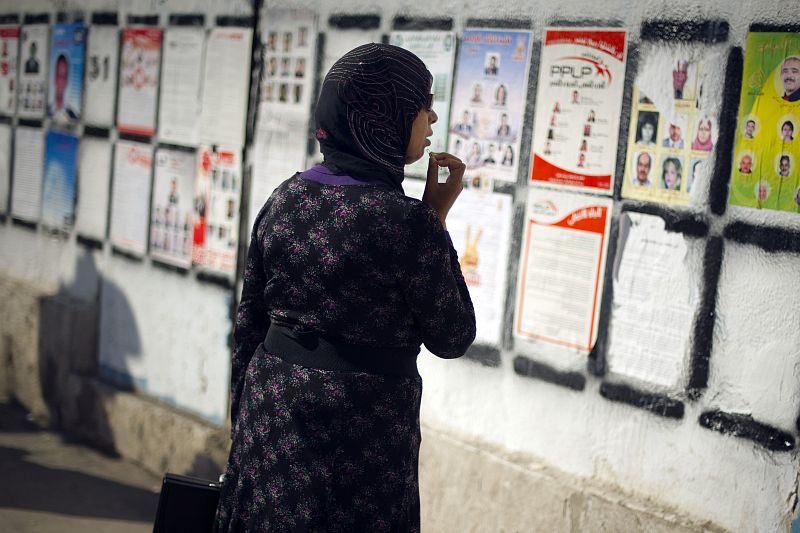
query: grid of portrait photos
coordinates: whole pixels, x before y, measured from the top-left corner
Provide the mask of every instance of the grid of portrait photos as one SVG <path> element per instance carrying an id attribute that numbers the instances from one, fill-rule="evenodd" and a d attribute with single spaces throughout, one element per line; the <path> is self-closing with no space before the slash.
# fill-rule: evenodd
<path id="1" fill-rule="evenodd" d="M 311 60 L 312 56 L 310 28 L 306 25 L 282 31 L 273 29 L 268 32 L 264 54 L 264 63 L 262 91 L 262 99 L 266 102 L 275 102 L 285 104 L 304 104 L 308 89 L 306 81 L 313 67 Z"/>

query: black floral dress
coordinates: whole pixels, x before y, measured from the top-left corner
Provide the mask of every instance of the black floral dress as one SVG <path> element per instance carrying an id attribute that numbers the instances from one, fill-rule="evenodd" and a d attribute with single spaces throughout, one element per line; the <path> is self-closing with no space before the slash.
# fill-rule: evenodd
<path id="1" fill-rule="evenodd" d="M 425 204 L 381 185 L 327 185 L 295 176 L 277 188 L 255 220 L 247 261 L 241 302 L 236 317 L 232 371 L 232 409 L 233 441 L 217 515 L 218 532 L 271 531 L 419 531 L 418 456 L 420 442 L 419 415 L 422 386 L 421 377 L 316 369 L 293 364 L 263 350 L 262 343 L 271 321 L 291 320 L 330 338 L 374 348 L 374 358 L 382 358 L 382 349 L 425 346 L 440 358 L 460 357 L 475 337 L 474 310 L 454 250 L 434 211 Z"/>

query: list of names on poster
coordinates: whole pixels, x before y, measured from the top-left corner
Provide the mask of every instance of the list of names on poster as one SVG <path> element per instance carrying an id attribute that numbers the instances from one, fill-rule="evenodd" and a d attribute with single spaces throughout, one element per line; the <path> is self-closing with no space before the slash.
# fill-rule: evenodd
<path id="1" fill-rule="evenodd" d="M 151 217 L 150 256 L 163 262 L 184 268 L 191 267 L 192 249 L 192 219 L 194 196 L 195 153 L 182 150 L 161 148 L 156 151 L 152 203 L 150 211 Z"/>
<path id="2" fill-rule="evenodd" d="M 200 109 L 202 65 L 205 34 L 203 27 L 171 27 L 166 30 L 164 36 L 164 48 L 162 70 L 162 85 L 160 91 L 159 118 L 159 139 L 165 142 L 184 145 L 195 145 L 198 141 L 198 128 Z"/>
<path id="3" fill-rule="evenodd" d="M 48 131 L 46 141 L 45 166 L 42 191 L 42 224 L 50 228 L 67 231 L 72 228 L 74 221 L 75 209 L 77 157 L 79 140 L 77 136 L 54 131 Z"/>
<path id="4" fill-rule="evenodd" d="M 249 93 L 252 28 L 215 28 L 209 33 L 205 58 L 203 86 L 202 112 L 200 123 L 200 141 L 207 144 L 222 144 L 240 147 L 244 145 L 245 135 L 247 102 Z"/>
<path id="5" fill-rule="evenodd" d="M 159 81 L 162 32 L 157 28 L 127 28 L 123 30 L 117 114 L 117 127 L 120 132 L 136 135 L 151 136 L 155 133 L 157 96 Z"/>
<path id="6" fill-rule="evenodd" d="M 119 37 L 119 29 L 115 26 L 94 25 L 90 29 L 87 40 L 85 90 L 85 110 L 84 115 L 86 123 L 98 126 L 107 127 L 112 126 L 117 84 Z"/>
<path id="7" fill-rule="evenodd" d="M 532 182 L 555 185 L 570 189 L 590 190 L 606 194 L 612 194 L 616 162 L 616 152 L 625 76 L 626 31 L 618 29 L 568 28 L 547 28 L 540 61 L 538 91 L 534 124 Z"/>
<path id="8" fill-rule="evenodd" d="M 79 190 L 84 192 L 78 195 L 78 203 L 76 215 L 76 231 L 81 235 L 101 241 L 105 239 L 107 232 L 108 199 L 110 186 L 110 179 L 112 163 L 112 146 L 109 140 L 86 137 L 81 140 L 79 155 Z"/>
<path id="9" fill-rule="evenodd" d="M 19 45 L 20 30 L 18 26 L 10 26 L 0 25 L 0 114 L 9 115 L 13 115 L 16 111 L 17 68 Z"/>
<path id="10" fill-rule="evenodd" d="M 693 315 L 699 289 L 691 279 L 691 271 L 685 263 L 687 248 L 684 235 L 664 230 L 664 220 L 656 216 L 629 212 L 622 214 L 614 276 L 614 304 L 612 312 L 608 361 L 611 372 L 666 387 L 677 388 L 682 375 L 684 375 Z"/>
<path id="11" fill-rule="evenodd" d="M 7 210 L 10 190 L 11 162 L 11 151 L 12 129 L 10 125 L 0 123 L 0 214 L 6 214 Z"/>
<path id="12" fill-rule="evenodd" d="M 38 222 L 41 214 L 41 193 L 43 173 L 44 147 L 45 136 L 44 131 L 38 128 L 18 127 L 15 132 L 14 149 L 14 165 L 12 197 L 11 202 L 11 213 L 13 217 L 31 222 Z"/>
<path id="13" fill-rule="evenodd" d="M 146 252 L 147 234 L 149 215 L 149 202 L 151 187 L 151 172 L 153 152 L 151 145 L 126 141 L 120 141 L 116 144 L 114 156 L 114 173 L 111 202 L 110 243 L 123 250 L 142 257 Z"/>
<path id="14" fill-rule="evenodd" d="M 593 346 L 597 336 L 598 310 L 602 294 L 602 277 L 605 265 L 612 199 L 571 194 L 533 188 L 529 192 L 524 238 L 521 251 L 520 278 L 518 286 L 515 333 L 518 337 L 537 340 L 588 353 Z"/>
<path id="15" fill-rule="evenodd" d="M 18 116 L 22 118 L 39 119 L 44 116 L 46 105 L 46 90 L 47 86 L 49 26 L 45 24 L 24 25 L 21 30 L 20 49 L 19 76 L 17 110 Z"/>
<path id="16" fill-rule="evenodd" d="M 452 97 L 453 102 L 450 120 L 449 152 L 462 159 L 466 165 L 465 177 L 479 180 L 483 178 L 513 182 L 517 179 L 523 115 L 525 109 L 530 58 L 531 33 L 527 31 L 467 29 L 463 33 Z"/>
<path id="17" fill-rule="evenodd" d="M 83 88 L 86 27 L 81 21 L 74 23 L 60 23 L 53 26 L 50 60 L 51 67 L 48 80 L 48 104 L 47 113 L 56 123 L 68 123 L 78 120 L 81 115 L 82 93 Z"/>

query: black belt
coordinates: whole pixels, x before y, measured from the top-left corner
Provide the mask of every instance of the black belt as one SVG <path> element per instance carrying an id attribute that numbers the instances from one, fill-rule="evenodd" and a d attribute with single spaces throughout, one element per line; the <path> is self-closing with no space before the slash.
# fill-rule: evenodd
<path id="1" fill-rule="evenodd" d="M 415 377 L 419 376 L 416 360 L 421 348 L 385 348 L 356 345 L 327 339 L 313 331 L 272 323 L 263 342 L 264 351 L 277 356 L 286 362 L 306 367 L 324 370 L 365 372 L 375 374 Z"/>

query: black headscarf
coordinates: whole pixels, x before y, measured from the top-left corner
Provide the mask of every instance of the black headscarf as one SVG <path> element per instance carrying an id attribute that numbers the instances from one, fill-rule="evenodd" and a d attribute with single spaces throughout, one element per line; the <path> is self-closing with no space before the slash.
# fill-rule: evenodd
<path id="1" fill-rule="evenodd" d="M 334 63 L 324 80 L 316 109 L 316 133 L 324 158 L 324 165 L 337 174 L 349 175 L 358 180 L 379 181 L 402 191 L 405 154 L 410 137 L 412 124 L 421 109 L 429 104 L 432 75 L 416 55 L 397 46 L 373 43 L 360 46 L 350 51 Z"/>

